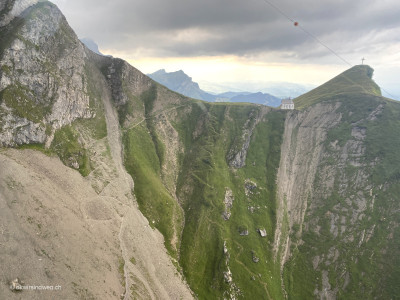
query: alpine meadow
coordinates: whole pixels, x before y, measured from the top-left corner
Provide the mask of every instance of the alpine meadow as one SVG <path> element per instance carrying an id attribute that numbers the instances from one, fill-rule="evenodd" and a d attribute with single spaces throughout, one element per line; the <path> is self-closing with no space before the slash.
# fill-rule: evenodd
<path id="1" fill-rule="evenodd" d="M 25 0 L 0 0 L 0 226 L 0 299 L 400 299 L 400 155 L 400 103 L 382 96 L 380 87 L 372 80 L 374 70 L 368 65 L 356 65 L 315 89 L 294 99 L 294 110 L 247 103 L 209 102 L 185 97 L 152 80 L 122 59 L 96 54 L 82 44 L 58 8 L 49 1 Z M 31 290 L 27 286 L 63 287 Z"/>

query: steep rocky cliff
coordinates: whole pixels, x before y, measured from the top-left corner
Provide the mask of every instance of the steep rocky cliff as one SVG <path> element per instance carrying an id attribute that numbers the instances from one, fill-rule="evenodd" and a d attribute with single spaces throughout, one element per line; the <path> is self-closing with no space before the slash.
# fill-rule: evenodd
<path id="1" fill-rule="evenodd" d="M 320 93 L 319 102 L 296 114 L 299 120 L 294 120 L 293 113 L 286 121 L 287 134 L 284 139 L 278 182 L 281 215 L 287 216 L 289 225 L 287 231 L 277 230 L 276 235 L 287 240 L 276 239 L 276 245 L 281 247 L 280 257 L 283 268 L 284 284 L 289 298 L 356 299 L 363 297 L 379 299 L 393 298 L 399 291 L 395 283 L 399 278 L 399 273 L 392 268 L 400 263 L 397 258 L 400 250 L 396 236 L 399 232 L 399 179 L 400 161 L 394 153 L 400 144 L 400 140 L 396 132 L 399 128 L 400 104 L 377 96 L 379 90 L 371 79 L 373 70 L 367 66 L 356 66 L 325 85 L 305 95 L 295 103 L 300 104 Z M 349 81 L 354 85 L 335 90 L 337 83 Z M 325 93 L 330 84 L 331 90 L 328 98 Z"/>
<path id="2" fill-rule="evenodd" d="M 169 299 L 192 299 L 192 294 L 165 248 L 163 236 L 151 227 L 148 221 L 139 210 L 133 193 L 134 183 L 123 167 L 121 136 L 116 108 L 124 102 L 115 97 L 112 78 L 104 75 L 121 61 L 99 56 L 86 49 L 79 41 L 58 9 L 50 2 L 39 2 L 28 6 L 1 28 L 0 115 L 0 140 L 2 146 L 0 156 L 0 254 L 1 274 L 0 299 Z M 131 67 L 126 74 L 136 87 L 142 83 L 137 79 L 146 77 Z M 23 1 L 6 1 L 4 15 L 15 5 L 25 5 Z M 36 289 L 18 291 L 9 289 L 13 281 L 15 286 L 32 287 Z M 12 146 L 20 149 L 8 149 L 3 146 Z M 43 290 L 43 286 L 53 290 Z"/>
<path id="3" fill-rule="evenodd" d="M 9 0 L 1 3 L 0 54 L 0 215 L 0 254 L 1 274 L 0 297 L 19 299 L 24 296 L 34 299 L 74 298 L 177 299 L 306 299 L 395 299 L 399 293 L 399 224 L 400 160 L 396 152 L 400 145 L 400 104 L 380 96 L 379 88 L 372 80 L 373 70 L 367 66 L 355 66 L 327 83 L 295 100 L 296 110 L 284 111 L 259 105 L 208 103 L 189 99 L 156 83 L 123 60 L 96 55 L 81 44 L 58 9 L 49 2 Z M 12 292 L 8 285 L 16 278 L 25 284 L 63 286 L 60 291 L 32 291 Z"/>
<path id="4" fill-rule="evenodd" d="M 0 56 L 1 71 L 0 88 L 2 95 L 1 112 L 2 116 L 1 129 L 1 143 L 5 146 L 9 146 L 34 143 L 51 142 L 53 135 L 48 133 L 71 123 L 78 118 L 92 118 L 95 114 L 95 110 L 90 105 L 90 98 L 87 84 L 88 80 L 85 68 L 86 50 L 68 25 L 64 17 L 56 7 L 42 2 L 34 4 L 38 1 L 15 1 L 12 10 L 5 15 L 5 20 L 11 20 L 1 27 Z"/>

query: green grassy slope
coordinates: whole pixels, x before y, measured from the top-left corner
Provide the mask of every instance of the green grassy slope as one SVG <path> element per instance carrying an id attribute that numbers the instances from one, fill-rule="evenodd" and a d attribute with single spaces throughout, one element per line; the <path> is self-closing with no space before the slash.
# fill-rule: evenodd
<path id="1" fill-rule="evenodd" d="M 304 108 L 323 101 L 341 102 L 338 111 L 343 116 L 339 124 L 328 131 L 312 194 L 308 197 L 311 205 L 306 214 L 301 236 L 290 235 L 293 242 L 291 256 L 284 268 L 282 284 L 280 262 L 274 260 L 272 248 L 276 221 L 276 180 L 286 113 L 274 109 L 261 117 L 263 108 L 254 105 L 217 103 L 213 104 L 190 100 L 156 86 L 151 88 L 138 97 L 131 96 L 125 107 L 140 107 L 146 117 L 134 127 L 128 124 L 124 139 L 126 167 L 135 180 L 135 193 L 143 213 L 165 235 L 167 248 L 178 261 L 189 284 L 199 299 L 216 299 L 234 296 L 240 299 L 285 299 L 285 292 L 289 299 L 308 299 L 317 297 L 316 290 L 320 290 L 328 284 L 338 297 L 344 299 L 355 299 L 368 294 L 378 297 L 394 297 L 398 291 L 394 283 L 399 277 L 392 265 L 398 265 L 398 230 L 396 194 L 399 190 L 399 165 L 395 150 L 399 147 L 398 135 L 399 105 L 379 96 L 379 89 L 371 79 L 372 71 L 368 66 L 357 66 L 345 72 L 321 87 L 296 100 L 297 107 Z M 173 113 L 164 114 L 178 134 L 181 150 L 177 153 L 179 174 L 176 184 L 176 194 L 172 194 L 162 177 L 161 171 L 165 157 L 166 142 L 158 131 L 160 102 L 169 113 L 174 104 Z M 255 123 L 244 168 L 236 169 L 229 166 L 231 150 L 238 151 L 244 143 L 244 129 Z M 234 198 L 229 221 L 223 218 L 225 192 L 231 190 Z M 343 160 L 343 152 L 356 151 L 355 145 L 362 147 L 363 155 L 357 163 Z M 319 172 L 327 169 L 335 175 L 334 186 L 327 190 Z M 332 234 L 331 215 L 341 221 L 346 229 L 340 234 Z M 357 202 L 361 196 L 366 198 L 367 208 L 359 213 L 363 202 Z M 268 237 L 262 238 L 257 231 L 260 227 L 266 230 Z M 353 136 L 354 130 L 367 133 L 362 138 Z M 313 261 L 317 255 L 322 262 L 314 269 Z M 232 274 L 232 282 L 225 278 L 229 270 Z M 375 204 L 368 196 L 372 187 Z M 120 117 L 129 120 L 129 114 L 121 113 Z M 178 233 L 179 242 L 172 243 Z M 299 232 L 299 228 L 292 228 L 292 232 Z M 247 229 L 248 235 L 239 235 Z M 366 179 L 359 180 L 366 173 Z M 360 243 L 361 234 L 365 239 Z M 224 253 L 224 243 L 228 254 Z"/>
<path id="2" fill-rule="evenodd" d="M 158 88 L 149 99 L 150 90 L 138 97 L 143 101 L 147 117 L 146 121 L 128 129 L 124 135 L 125 161 L 128 172 L 132 175 L 135 182 L 135 193 L 141 209 L 151 223 L 161 231 L 166 239 L 166 245 L 172 255 L 177 258 L 191 287 L 200 299 L 209 299 L 227 297 L 230 292 L 244 297 L 261 299 L 269 295 L 275 299 L 282 298 L 280 283 L 279 266 L 273 261 L 271 247 L 275 223 L 275 182 L 279 159 L 284 120 L 284 112 L 272 111 L 266 114 L 255 128 L 252 136 L 245 167 L 237 170 L 228 166 L 227 156 L 230 149 L 243 143 L 240 137 L 246 124 L 253 124 L 263 108 L 252 105 L 237 104 L 233 105 L 203 103 L 182 98 L 178 106 L 184 105 L 185 109 L 176 109 L 174 116 L 168 118 L 179 135 L 182 152 L 178 155 L 179 163 L 179 172 L 176 195 L 180 203 L 175 202 L 174 197 L 163 184 L 160 168 L 162 165 L 164 144 L 156 130 L 157 118 L 152 118 L 151 109 L 155 101 L 166 101 Z M 231 189 L 234 197 L 231 219 L 225 221 L 222 216 L 225 207 L 223 202 L 226 189 Z M 250 180 L 257 185 L 253 193 L 245 196 L 245 183 Z M 175 228 L 178 233 L 183 231 L 176 251 L 172 242 Z M 227 282 L 223 277 L 229 266 L 233 274 L 233 285 Z M 230 258 L 227 266 L 223 249 L 224 241 L 226 243 Z M 262 238 L 256 230 L 265 227 L 268 237 Z M 239 231 L 245 229 L 249 231 L 249 236 L 240 236 Z M 259 258 L 258 264 L 252 261 L 253 253 Z M 178 204 L 183 209 L 183 216 Z M 250 207 L 255 208 L 252 213 Z"/>
<path id="3" fill-rule="evenodd" d="M 373 70 L 368 66 L 355 66 L 321 86 L 295 100 L 296 109 L 315 109 L 315 104 L 327 101 L 341 103 L 336 112 L 341 116 L 340 122 L 328 131 L 305 218 L 303 228 L 291 228 L 291 256 L 281 273 L 281 261 L 274 259 L 273 246 L 277 219 L 276 182 L 281 156 L 281 148 L 287 112 L 249 104 L 207 103 L 183 97 L 153 82 L 120 60 L 98 58 L 97 62 L 87 60 L 82 76 L 94 118 L 77 121 L 56 131 L 48 153 L 56 153 L 64 163 L 77 169 L 86 177 L 92 170 L 89 150 L 83 141 L 102 140 L 107 136 L 102 95 L 110 87 L 118 113 L 122 134 L 125 167 L 135 182 L 134 191 L 139 207 L 150 223 L 164 235 L 166 247 L 192 289 L 199 299 L 286 299 L 310 299 L 318 297 L 318 291 L 329 285 L 339 299 L 396 299 L 400 293 L 398 286 L 400 257 L 399 230 L 400 160 L 397 151 L 400 147 L 400 104 L 380 98 L 380 89 L 372 80 Z M 51 112 L 52 102 L 42 105 L 20 84 L 16 83 L 1 92 L 0 99 L 17 115 L 39 123 Z M 65 47 L 75 41 L 65 23 L 54 37 L 61 41 L 55 55 L 65 55 Z M 251 131 L 244 167 L 232 168 L 229 162 L 243 147 Z M 230 219 L 225 220 L 223 216 L 226 209 L 224 199 L 228 191 L 233 197 Z M 333 187 L 327 187 L 323 176 L 324 172 L 334 175 Z M 57 78 L 54 67 L 50 61 L 41 67 Z M 0 41 L 0 54 L 11 41 L 3 37 Z M 9 67 L 2 67 L 1 72 L 15 72 Z M 267 237 L 260 237 L 259 229 L 265 230 Z M 283 216 L 284 227 L 288 227 L 289 221 Z M 15 28 L 19 29 L 22 23 L 15 23 Z M 18 34 L 9 28 L 9 34 Z M 300 151 L 295 155 L 308 155 Z M 294 136 L 299 128 L 293 128 Z"/>
<path id="4" fill-rule="evenodd" d="M 274 295 L 274 299 L 280 296 L 279 281 L 271 280 L 271 275 L 278 276 L 271 255 L 270 243 L 273 235 L 275 206 L 275 180 L 280 151 L 280 140 L 283 128 L 283 117 L 278 111 L 267 115 L 266 119 L 257 126 L 250 145 L 246 167 L 238 170 L 229 169 L 225 158 L 230 146 L 234 141 L 234 137 L 241 134 L 241 129 L 253 107 L 249 106 L 207 106 L 208 121 L 206 133 L 196 141 L 186 141 L 190 154 L 183 162 L 179 193 L 181 199 L 186 199 L 184 206 L 187 217 L 182 239 L 181 263 L 188 281 L 201 299 L 221 297 L 228 288 L 228 284 L 223 280 L 223 273 L 226 269 L 223 251 L 223 241 L 225 241 L 230 255 L 229 264 L 233 274 L 233 281 L 244 298 L 263 298 L 267 294 Z M 222 218 L 225 188 L 231 188 L 234 198 L 231 218 L 226 221 Z M 247 179 L 257 184 L 254 194 L 245 196 L 245 183 Z M 263 228 L 267 230 L 268 237 L 264 239 L 256 232 L 257 228 Z M 259 263 L 252 262 L 252 251 L 261 259 Z M 239 236 L 240 229 L 248 229 L 249 236 Z M 255 212 L 251 213 L 248 207 L 255 207 Z M 187 118 L 192 120 L 196 117 L 192 115 Z"/>
<path id="5" fill-rule="evenodd" d="M 296 109 L 302 109 L 318 102 L 336 99 L 342 95 L 349 94 L 357 95 L 366 94 L 370 94 L 380 96 L 381 94 L 379 86 L 372 80 L 373 73 L 373 69 L 367 65 L 357 65 L 347 70 L 324 84 L 297 98 L 294 101 Z"/>

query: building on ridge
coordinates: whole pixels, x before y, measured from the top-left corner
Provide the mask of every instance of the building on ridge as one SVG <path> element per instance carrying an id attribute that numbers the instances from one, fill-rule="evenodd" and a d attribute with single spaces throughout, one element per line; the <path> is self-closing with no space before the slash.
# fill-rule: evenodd
<path id="1" fill-rule="evenodd" d="M 292 99 L 288 98 L 282 100 L 280 108 L 283 109 L 289 110 L 293 110 L 294 108 L 294 103 Z"/>

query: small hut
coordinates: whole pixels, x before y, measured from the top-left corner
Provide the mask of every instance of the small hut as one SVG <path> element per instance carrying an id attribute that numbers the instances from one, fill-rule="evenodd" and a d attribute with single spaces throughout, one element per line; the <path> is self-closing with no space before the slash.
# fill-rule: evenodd
<path id="1" fill-rule="evenodd" d="M 294 108 L 294 103 L 292 99 L 288 98 L 287 99 L 283 99 L 281 103 L 281 109 L 289 110 L 293 110 Z"/>

